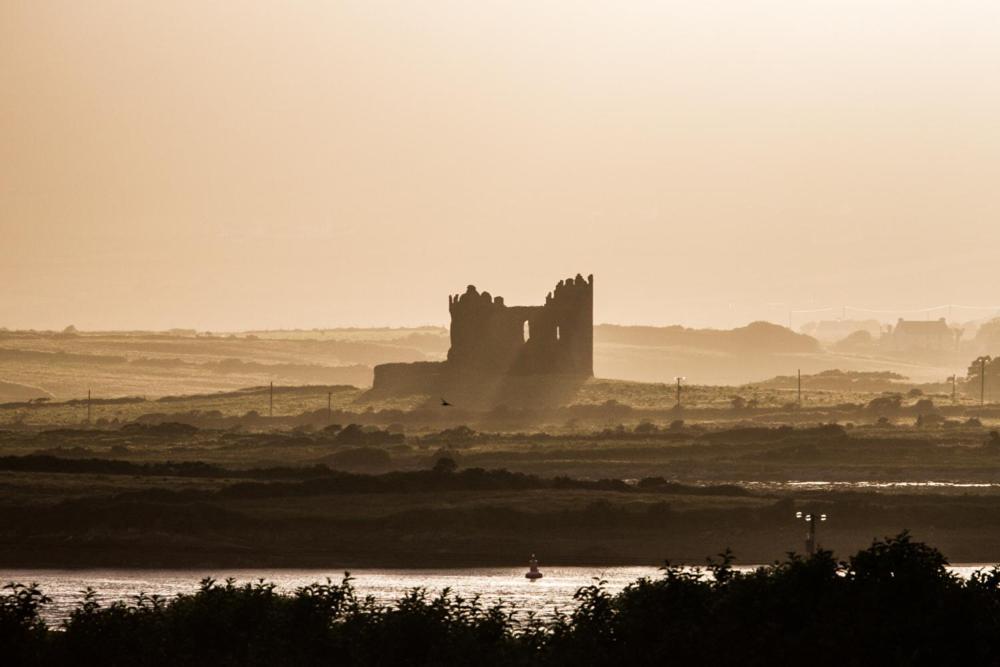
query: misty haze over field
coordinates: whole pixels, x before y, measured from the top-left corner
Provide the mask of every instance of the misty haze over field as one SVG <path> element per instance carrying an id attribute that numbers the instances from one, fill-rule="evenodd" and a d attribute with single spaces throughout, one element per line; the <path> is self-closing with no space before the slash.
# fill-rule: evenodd
<path id="1" fill-rule="evenodd" d="M 0 331 L 0 403 L 46 397 L 62 400 L 82 397 L 90 390 L 103 397 L 150 396 L 231 390 L 275 382 L 282 384 L 345 384 L 369 388 L 375 364 L 436 361 L 445 358 L 450 343 L 447 328 L 429 327 L 414 329 L 354 329 L 220 333 L 177 330 L 162 332 Z M 835 340 L 822 340 L 772 324 L 758 323 L 734 330 L 697 330 L 678 327 L 628 327 L 601 324 L 594 328 L 594 367 L 597 377 L 632 381 L 669 383 L 678 375 L 693 384 L 737 385 L 760 382 L 799 371 L 809 374 L 828 370 L 890 372 L 911 383 L 942 383 L 957 371 L 962 379 L 970 359 L 999 349 L 1000 321 L 983 326 L 961 328 L 962 338 L 944 340 L 929 350 L 921 340 L 898 346 L 891 332 L 859 337 L 864 328 Z M 842 321 L 828 323 L 851 329 L 864 324 Z"/>
<path id="2" fill-rule="evenodd" d="M 575 665 L 1000 665 L 1000 565 L 1000 503 L 1000 122 L 1000 4 L 994 0 L 434 0 L 143 0 L 1 0 L 0 5 L 0 649 L 5 665 Z"/>

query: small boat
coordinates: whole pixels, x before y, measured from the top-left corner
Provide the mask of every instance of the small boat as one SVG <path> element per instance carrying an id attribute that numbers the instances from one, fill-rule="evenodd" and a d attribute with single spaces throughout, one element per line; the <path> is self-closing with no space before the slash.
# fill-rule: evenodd
<path id="1" fill-rule="evenodd" d="M 543 574 L 539 571 L 538 566 L 538 561 L 533 553 L 529 561 L 529 571 L 525 575 L 526 578 L 532 581 L 543 578 Z"/>

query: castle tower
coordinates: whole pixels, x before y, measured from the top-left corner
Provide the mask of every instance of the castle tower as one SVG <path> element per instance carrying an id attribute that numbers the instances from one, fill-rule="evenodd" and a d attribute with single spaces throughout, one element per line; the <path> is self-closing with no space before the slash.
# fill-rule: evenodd
<path id="1" fill-rule="evenodd" d="M 547 296 L 543 306 L 507 306 L 501 297 L 491 297 L 488 292 L 479 293 L 474 286 L 469 286 L 465 293 L 448 297 L 451 316 L 451 347 L 448 354 L 448 363 L 455 372 L 525 375 L 548 374 L 593 376 L 593 275 L 586 278 L 578 275 L 559 282 Z"/>
<path id="2" fill-rule="evenodd" d="M 374 370 L 374 390 L 398 393 L 428 393 L 446 387 L 484 385 L 507 377 L 568 376 L 579 378 L 593 377 L 593 275 L 585 279 L 580 274 L 559 282 L 540 306 L 507 306 L 502 297 L 494 297 L 469 285 L 464 293 L 449 296 L 451 345 L 445 362 L 395 363 L 377 365 Z"/>

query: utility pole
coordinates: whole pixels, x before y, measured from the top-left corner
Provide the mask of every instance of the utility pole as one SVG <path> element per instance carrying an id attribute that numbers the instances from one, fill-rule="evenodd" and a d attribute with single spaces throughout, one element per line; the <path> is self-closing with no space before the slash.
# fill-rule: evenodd
<path id="1" fill-rule="evenodd" d="M 984 406 L 985 388 L 985 378 L 986 362 L 985 357 L 981 359 L 981 396 L 980 405 L 982 410 Z"/>
<path id="2" fill-rule="evenodd" d="M 91 404 L 91 389 L 88 388 L 87 407 L 87 425 L 91 424 L 92 411 Z"/>
<path id="3" fill-rule="evenodd" d="M 952 402 L 954 405 L 957 401 L 957 372 L 954 372 L 952 380 Z"/>
<path id="4" fill-rule="evenodd" d="M 269 417 L 273 417 L 273 381 L 271 381 L 269 391 Z"/>
<path id="5" fill-rule="evenodd" d="M 675 377 L 676 383 L 676 404 L 675 409 L 680 411 L 681 407 L 681 383 L 685 378 L 681 376 Z"/>

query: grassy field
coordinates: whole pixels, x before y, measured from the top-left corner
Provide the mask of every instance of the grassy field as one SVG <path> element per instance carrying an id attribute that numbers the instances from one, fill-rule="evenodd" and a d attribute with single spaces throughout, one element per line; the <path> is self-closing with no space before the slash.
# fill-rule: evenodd
<path id="1" fill-rule="evenodd" d="M 370 386 L 373 366 L 377 363 L 423 361 L 443 358 L 447 348 L 447 334 L 442 329 L 356 329 L 310 332 L 243 332 L 236 334 L 121 332 L 57 334 L 41 332 L 0 332 L 0 380 L 37 388 L 42 394 L 61 400 L 85 397 L 88 390 L 101 397 L 140 396 L 159 397 L 172 394 L 231 390 L 274 382 L 281 384 L 346 384 Z"/>
<path id="2" fill-rule="evenodd" d="M 533 411 L 476 410 L 463 408 L 461 395 L 448 397 L 455 406 L 442 412 L 437 396 L 374 396 L 365 389 L 344 385 L 275 385 L 273 399 L 274 428 L 291 428 L 302 415 L 331 407 L 336 419 L 381 424 L 404 420 L 411 429 L 437 429 L 450 425 L 479 422 L 495 430 L 542 430 L 561 432 L 638 423 L 645 418 L 665 425 L 678 418 L 691 422 L 815 423 L 821 421 L 874 421 L 874 417 L 861 409 L 883 393 L 803 388 L 801 407 L 797 405 L 797 392 L 793 389 L 752 385 L 735 387 L 694 385 L 682 386 L 682 410 L 677 410 L 676 386 L 668 384 L 644 383 L 594 378 L 584 383 L 559 406 L 543 406 Z M 220 392 L 170 395 L 157 398 L 138 396 L 110 399 L 96 394 L 90 404 L 91 423 L 134 420 L 145 415 L 175 415 L 180 420 L 210 413 L 225 417 L 241 417 L 252 412 L 267 417 L 271 412 L 271 394 L 267 385 Z M 86 423 L 88 412 L 86 399 L 29 404 L 22 402 L 0 404 L 0 428 L 21 425 L 31 427 L 75 426 Z M 994 405 L 980 415 L 976 401 L 960 394 L 954 403 L 949 393 L 922 394 L 903 400 L 902 421 L 910 414 L 904 409 L 915 405 L 919 399 L 931 399 L 940 410 L 956 416 L 978 415 L 993 420 Z M 743 408 L 733 409 L 734 401 L 742 402 Z"/>
<path id="3" fill-rule="evenodd" d="M 0 404 L 0 566 L 421 566 L 518 564 L 532 551 L 545 551 L 547 562 L 567 564 L 654 564 L 664 559 L 691 563 L 731 546 L 745 562 L 767 562 L 801 545 L 803 526 L 792 518 L 796 509 L 826 511 L 823 543 L 847 553 L 906 527 L 963 561 L 1000 561 L 1000 534 L 989 530 L 1000 507 L 1000 439 L 990 433 L 1000 422 L 1000 405 L 980 407 L 959 393 L 956 401 L 938 385 L 911 386 L 896 379 L 863 392 L 810 384 L 806 377 L 801 398 L 787 380 L 740 386 L 683 385 L 679 408 L 674 384 L 590 379 L 557 402 L 480 409 L 465 406 L 460 394 L 445 408 L 436 396 L 381 397 L 349 383 L 274 384 L 218 391 L 78 400 Z M 206 372 L 238 347 L 260 345 L 264 334 L 204 341 L 199 336 L 121 341 L 123 334 L 68 337 L 65 348 L 37 349 L 38 340 L 21 341 L 26 358 L 68 376 L 75 362 L 91 369 L 98 352 L 122 373 L 162 354 L 165 387 L 185 385 L 192 369 Z M 367 354 L 373 344 L 433 356 L 435 331 L 359 330 L 329 341 L 310 332 L 269 342 L 267 364 L 296 369 L 316 351 Z M 443 459 L 454 462 L 455 471 L 428 472 Z M 138 350 L 145 361 L 117 360 Z"/>
<path id="4" fill-rule="evenodd" d="M 399 436 L 368 428 L 365 445 L 335 429 L 249 430 L 184 428 L 169 424 L 99 429 L 0 431 L 0 564 L 8 566 L 126 565 L 139 566 L 408 566 L 518 564 L 530 551 L 545 550 L 548 562 L 568 564 L 695 562 L 730 545 L 746 563 L 768 561 L 800 545 L 803 526 L 792 518 L 796 509 L 825 511 L 832 519 L 822 527 L 824 544 L 845 551 L 862 547 L 872 538 L 908 528 L 963 561 L 1000 561 L 1000 534 L 988 529 L 1000 514 L 1000 448 L 984 426 L 922 429 L 910 426 L 804 427 L 689 426 L 648 432 L 648 427 L 562 434 L 478 433 L 462 430 Z M 456 461 L 457 472 L 428 472 L 442 457 Z M 194 460 L 214 467 L 148 465 Z M 871 485 L 929 481 L 951 484 L 943 486 Z M 530 478 L 480 472 L 476 469 L 504 469 Z M 381 453 L 379 457 L 343 456 L 360 451 Z M 832 486 L 794 484 L 824 480 L 840 484 Z M 330 468 L 356 471 L 344 478 Z"/>

